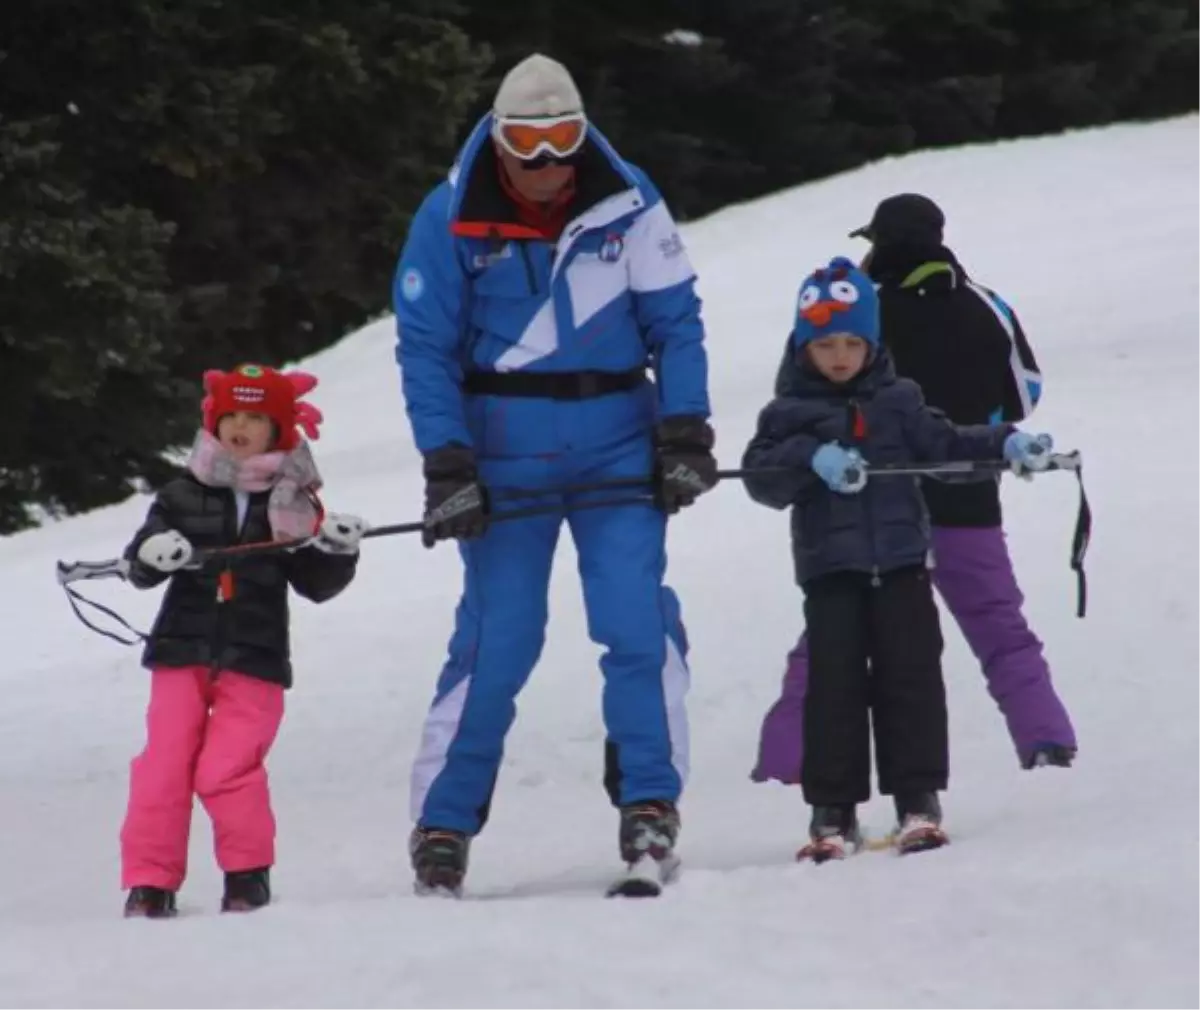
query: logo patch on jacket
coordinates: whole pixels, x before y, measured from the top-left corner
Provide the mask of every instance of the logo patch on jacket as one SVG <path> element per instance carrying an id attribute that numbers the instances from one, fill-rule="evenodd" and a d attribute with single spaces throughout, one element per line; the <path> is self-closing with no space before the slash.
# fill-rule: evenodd
<path id="1" fill-rule="evenodd" d="M 420 271 L 415 267 L 409 267 L 404 272 L 401 279 L 401 292 L 406 301 L 413 302 L 418 300 L 424 292 L 425 286 L 424 279 Z"/>
<path id="2" fill-rule="evenodd" d="M 606 263 L 616 263 L 620 258 L 624 249 L 624 240 L 619 234 L 608 234 L 601 245 L 598 254 L 599 259 Z"/>
<path id="3" fill-rule="evenodd" d="M 472 258 L 472 268 L 478 270 L 486 270 L 502 260 L 511 258 L 513 254 L 513 244 L 509 242 L 504 244 L 499 250 L 474 254 Z"/>
<path id="4" fill-rule="evenodd" d="M 664 259 L 672 259 L 684 253 L 684 248 L 681 236 L 676 230 L 669 236 L 659 241 L 658 246 L 661 253 Z"/>

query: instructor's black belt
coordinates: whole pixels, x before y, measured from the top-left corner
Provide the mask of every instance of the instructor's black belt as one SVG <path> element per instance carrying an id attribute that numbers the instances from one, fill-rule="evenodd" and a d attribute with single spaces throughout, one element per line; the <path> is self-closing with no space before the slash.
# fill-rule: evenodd
<path id="1" fill-rule="evenodd" d="M 597 371 L 551 372 L 511 371 L 507 372 L 485 371 L 468 372 L 463 379 L 463 390 L 466 394 L 565 400 L 583 400 L 637 389 L 647 380 L 644 366 L 620 372 Z"/>

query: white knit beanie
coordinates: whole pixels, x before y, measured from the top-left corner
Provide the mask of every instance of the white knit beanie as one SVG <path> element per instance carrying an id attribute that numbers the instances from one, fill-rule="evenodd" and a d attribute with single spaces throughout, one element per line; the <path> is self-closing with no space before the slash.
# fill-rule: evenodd
<path id="1" fill-rule="evenodd" d="M 535 53 L 514 66 L 504 77 L 496 93 L 493 110 L 496 115 L 504 117 L 549 117 L 584 111 L 582 100 L 572 76 L 563 64 L 539 53 Z"/>

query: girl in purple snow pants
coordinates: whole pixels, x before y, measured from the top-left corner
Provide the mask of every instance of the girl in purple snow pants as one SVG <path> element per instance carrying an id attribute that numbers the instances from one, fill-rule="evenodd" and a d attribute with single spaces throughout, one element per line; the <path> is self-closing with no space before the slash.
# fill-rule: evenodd
<path id="1" fill-rule="evenodd" d="M 1001 711 L 1023 767 L 1031 767 L 1040 752 L 1050 752 L 1060 764 L 1068 763 L 1076 748 L 1075 733 L 1067 713 L 1054 688 L 1040 642 L 1022 615 L 1023 596 L 1017 584 L 1002 527 L 934 527 L 932 531 L 935 565 L 932 572 L 935 587 L 954 616 L 964 636 L 982 666 L 988 689 Z M 774 780 L 787 784 L 799 784 L 803 755 L 803 711 L 808 678 L 807 635 L 803 635 L 789 656 L 781 696 L 767 713 L 762 726 L 758 759 L 750 778 L 759 782 Z"/>

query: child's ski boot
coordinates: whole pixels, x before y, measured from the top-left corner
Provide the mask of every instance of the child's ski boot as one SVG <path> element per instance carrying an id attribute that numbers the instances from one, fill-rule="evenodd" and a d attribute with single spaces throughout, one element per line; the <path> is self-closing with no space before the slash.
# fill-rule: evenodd
<path id="1" fill-rule="evenodd" d="M 177 913 L 175 892 L 162 888 L 150 886 L 135 886 L 129 892 L 124 908 L 124 917 L 129 918 L 173 918 Z"/>
<path id="2" fill-rule="evenodd" d="M 249 870 L 228 872 L 225 875 L 225 887 L 221 907 L 222 912 L 242 912 L 251 911 L 268 905 L 271 900 L 269 877 L 269 868 L 264 867 Z"/>
<path id="3" fill-rule="evenodd" d="M 414 890 L 419 895 L 439 894 L 460 897 L 468 863 L 469 838 L 459 831 L 417 827 L 410 837 L 409 850 L 415 875 Z"/>
<path id="4" fill-rule="evenodd" d="M 948 837 L 941 827 L 942 813 L 936 792 L 896 795 L 895 802 L 898 824 L 893 843 L 896 851 L 902 855 L 938 848 L 948 843 Z"/>
<path id="5" fill-rule="evenodd" d="M 656 897 L 661 894 L 663 886 L 673 880 L 681 863 L 674 851 L 681 825 L 679 814 L 674 804 L 668 801 L 647 801 L 623 806 L 620 811 L 619 844 L 621 857 L 626 865 L 626 872 L 609 887 L 607 896 L 640 897 Z"/>
<path id="6" fill-rule="evenodd" d="M 799 850 L 796 857 L 798 861 L 811 861 L 818 864 L 831 860 L 840 860 L 859 851 L 863 843 L 854 805 L 838 805 L 834 806 L 814 806 L 810 825 L 810 842 Z"/>

